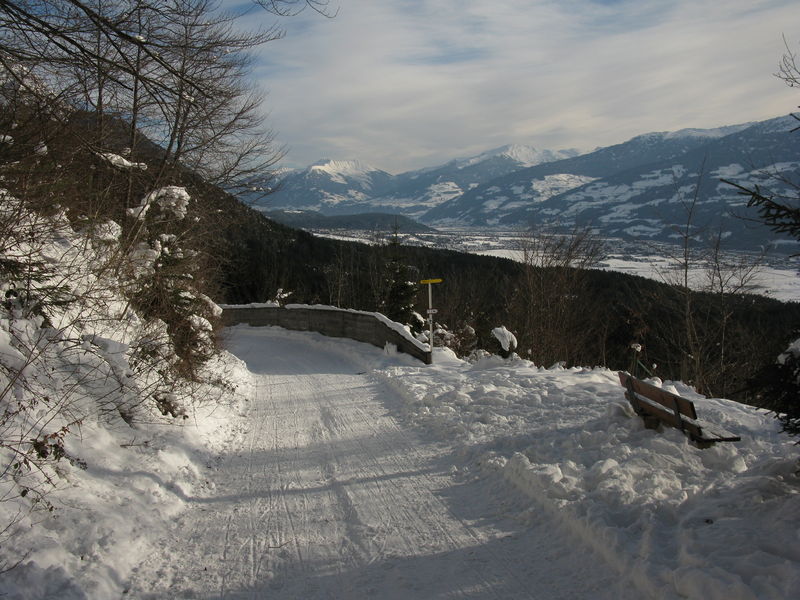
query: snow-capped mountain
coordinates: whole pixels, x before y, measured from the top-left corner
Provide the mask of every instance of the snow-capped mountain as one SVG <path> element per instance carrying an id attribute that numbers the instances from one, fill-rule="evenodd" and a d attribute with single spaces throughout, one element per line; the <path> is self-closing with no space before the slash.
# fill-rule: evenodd
<path id="1" fill-rule="evenodd" d="M 455 221 L 467 224 L 484 225 L 516 223 L 518 212 L 566 191 L 571 187 L 579 187 L 594 179 L 601 178 L 641 166 L 675 159 L 714 140 L 724 138 L 726 133 L 730 134 L 745 129 L 747 124 L 712 130 L 684 130 L 680 132 L 664 132 L 643 134 L 623 143 L 598 149 L 593 152 L 518 170 L 475 187 L 462 195 L 429 211 L 422 218 L 425 222 Z M 521 223 L 527 222 L 523 214 Z"/>
<path id="2" fill-rule="evenodd" d="M 304 169 L 292 171 L 282 177 L 277 191 L 267 197 L 263 204 L 272 208 L 285 208 L 315 210 L 325 213 L 335 213 L 338 206 L 342 205 L 365 204 L 370 198 L 382 195 L 389 187 L 393 178 L 391 174 L 357 160 L 336 160 L 326 159 L 317 162 Z M 363 210 L 350 212 L 367 212 Z"/>
<path id="3" fill-rule="evenodd" d="M 604 235 L 661 241 L 674 240 L 680 223 L 685 223 L 685 203 L 696 196 L 693 225 L 699 233 L 709 227 L 721 232 L 739 246 L 751 248 L 776 237 L 733 214 L 743 212 L 747 199 L 719 179 L 727 179 L 745 186 L 756 184 L 780 194 L 787 186 L 779 179 L 800 180 L 800 133 L 790 133 L 797 121 L 788 116 L 761 122 L 716 128 L 647 133 L 621 143 L 580 155 L 574 150 L 551 151 L 525 146 L 504 146 L 472 157 L 456 159 L 435 167 L 393 175 L 357 161 L 322 161 L 286 176 L 279 191 L 267 197 L 264 204 L 271 209 L 312 209 L 327 214 L 382 212 L 406 215 L 432 225 L 453 224 L 480 226 L 524 227 L 536 223 L 567 226 L 574 222 L 590 223 Z"/>
<path id="4" fill-rule="evenodd" d="M 576 150 L 543 150 L 521 145 L 508 145 L 468 158 L 456 159 L 443 165 L 404 173 L 394 176 L 355 160 L 346 161 L 328 160 L 320 161 L 303 170 L 293 172 L 284 178 L 279 190 L 267 198 L 264 204 L 271 209 L 314 209 L 326 214 L 340 214 L 381 211 L 398 213 L 415 217 L 446 201 L 455 198 L 484 182 L 529 166 L 578 155 Z"/>
<path id="5" fill-rule="evenodd" d="M 512 144 L 493 149 L 474 157 L 463 159 L 458 159 L 447 164 L 454 164 L 459 170 L 490 161 L 514 163 L 518 168 L 532 167 L 539 164 L 563 159 L 578 155 L 578 151 L 573 149 L 554 151 L 546 149 L 539 149 L 525 145 Z"/>
<path id="6" fill-rule="evenodd" d="M 384 172 L 358 160 L 336 160 L 326 159 L 313 164 L 308 168 L 309 176 L 314 175 L 329 178 L 331 182 L 347 185 L 357 184 L 366 190 L 371 190 L 373 186 L 375 174 L 383 174 Z"/>
<path id="7" fill-rule="evenodd" d="M 506 145 L 470 158 L 456 159 L 438 167 L 405 173 L 397 177 L 397 184 L 391 195 L 381 200 L 400 209 L 414 211 L 413 216 L 419 216 L 421 211 L 426 211 L 459 196 L 483 183 L 527 167 L 571 157 L 578 155 L 578 151 L 573 149 L 555 151 L 520 145 Z"/>
<path id="8" fill-rule="evenodd" d="M 591 224 L 604 235 L 660 241 L 675 241 L 686 221 L 688 203 L 696 199 L 693 209 L 693 231 L 700 238 L 712 229 L 728 238 L 733 246 L 752 249 L 775 237 L 743 218 L 747 199 L 722 178 L 746 186 L 757 185 L 778 195 L 787 189 L 786 179 L 797 181 L 800 177 L 800 135 L 789 132 L 797 123 L 789 116 L 763 122 L 709 130 L 684 130 L 676 132 L 644 134 L 624 143 L 577 157 L 520 170 L 482 185 L 429 211 L 422 219 L 426 223 L 455 222 L 472 225 L 524 226 L 538 224 L 569 226 L 573 223 Z"/>

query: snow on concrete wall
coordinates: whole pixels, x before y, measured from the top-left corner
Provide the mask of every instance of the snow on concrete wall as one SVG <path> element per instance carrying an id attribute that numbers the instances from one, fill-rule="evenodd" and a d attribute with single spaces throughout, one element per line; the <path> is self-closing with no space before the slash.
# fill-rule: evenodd
<path id="1" fill-rule="evenodd" d="M 388 343 L 395 346 L 397 350 L 413 356 L 426 364 L 431 364 L 431 354 L 427 346 L 414 338 L 401 324 L 391 321 L 382 314 L 320 305 L 299 305 L 295 304 L 282 307 L 260 304 L 262 305 L 222 305 L 225 325 L 233 325 L 244 323 L 253 326 L 279 326 L 290 330 L 315 331 L 331 337 L 343 337 L 385 348 Z"/>

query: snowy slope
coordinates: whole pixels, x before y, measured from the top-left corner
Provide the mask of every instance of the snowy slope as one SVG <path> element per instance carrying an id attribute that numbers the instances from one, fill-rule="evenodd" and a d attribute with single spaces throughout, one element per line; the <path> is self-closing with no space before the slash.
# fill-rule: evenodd
<path id="1" fill-rule="evenodd" d="M 240 399 L 231 393 L 237 386 L 246 387 L 248 375 L 240 361 L 223 353 L 199 371 L 195 382 L 174 380 L 169 388 L 159 374 L 172 360 L 165 323 L 143 320 L 119 290 L 132 281 L 119 277 L 118 272 L 147 272 L 161 254 L 141 243 L 125 260 L 118 243 L 122 228 L 111 220 L 95 224 L 93 233 L 76 232 L 63 212 L 46 217 L 32 212 L 0 189 L 0 216 L 6 224 L 9 214 L 16 230 L 36 232 L 20 244 L 4 245 L 0 257 L 8 264 L 15 260 L 30 260 L 31 270 L 45 264 L 49 273 L 31 280 L 22 294 L 13 276 L 0 280 L 0 400 L 2 404 L 0 457 L 3 476 L 0 480 L 0 594 L 3 598 L 72 600 L 115 598 L 122 594 L 121 582 L 151 549 L 169 520 L 186 506 L 181 495 L 194 493 L 209 483 L 200 475 L 209 452 L 222 449 L 236 424 L 229 418 Z M 183 211 L 184 188 L 163 188 L 144 198 L 143 206 L 155 201 L 174 213 Z M 167 399 L 177 414 L 169 417 L 156 409 L 156 397 Z M 36 306 L 24 301 L 23 293 L 42 299 Z M 59 289 L 57 302 L 47 301 L 48 290 Z M 196 322 L 209 323 L 196 314 Z M 141 216 L 144 208 L 131 209 Z"/>
<path id="2" fill-rule="evenodd" d="M 366 200 L 376 195 L 380 195 L 389 189 L 393 176 L 388 173 L 357 160 L 341 160 L 323 159 L 304 169 L 292 171 L 281 179 L 278 190 L 261 201 L 263 205 L 273 209 L 296 209 L 315 210 L 327 214 L 344 214 L 348 210 L 341 208 L 361 204 Z"/>
<path id="3" fill-rule="evenodd" d="M 451 163 L 459 169 L 463 169 L 483 163 L 490 160 L 506 159 L 515 163 L 519 168 L 523 168 L 575 156 L 580 153 L 576 150 L 563 150 L 555 151 L 547 149 L 538 149 L 529 145 L 511 144 L 490 150 L 473 157 L 462 159 L 457 159 Z"/>
<path id="4" fill-rule="evenodd" d="M 557 150 L 540 149 L 523 145 L 507 145 L 483 153 L 477 156 L 463 159 L 457 159 L 441 166 L 402 174 L 397 177 L 396 185 L 391 194 L 376 201 L 397 207 L 401 210 L 412 211 L 415 217 L 459 196 L 483 183 L 527 167 L 571 157 L 579 153 L 575 150 Z"/>
<path id="5" fill-rule="evenodd" d="M 373 184 L 373 173 L 380 173 L 381 171 L 362 162 L 357 160 L 333 160 L 328 159 L 317 162 L 309 167 L 309 171 L 314 174 L 325 174 L 332 182 L 344 184 L 353 183 L 357 183 L 364 189 L 370 189 Z"/>
<path id="6" fill-rule="evenodd" d="M 468 190 L 461 196 L 430 210 L 423 218 L 424 222 L 457 221 L 465 223 L 480 224 L 510 220 L 506 217 L 514 211 L 504 205 L 525 201 L 530 189 L 550 177 L 582 177 L 595 179 L 606 177 L 641 166 L 675 159 L 728 133 L 733 133 L 745 129 L 745 125 L 712 130 L 684 130 L 680 132 L 661 132 L 639 135 L 623 143 L 597 149 L 592 152 L 520 169 L 487 181 Z M 495 208 L 485 210 L 487 202 Z M 577 186 L 586 182 L 578 180 Z"/>
<path id="7" fill-rule="evenodd" d="M 792 182 L 800 181 L 800 136 L 790 132 L 794 121 L 788 117 L 757 124 L 744 130 L 715 140 L 680 157 L 632 169 L 596 180 L 548 199 L 534 206 L 529 205 L 510 212 L 500 219 L 509 222 L 575 222 L 592 223 L 606 235 L 615 237 L 644 238 L 661 241 L 675 240 L 686 220 L 686 206 L 696 197 L 693 213 L 693 226 L 697 232 L 721 232 L 730 247 L 756 250 L 767 241 L 779 237 L 766 229 L 740 217 L 747 216 L 754 218 L 755 214 L 746 211 L 747 198 L 723 179 L 748 187 L 758 185 L 763 192 L 781 197 L 791 197 L 795 192 Z"/>

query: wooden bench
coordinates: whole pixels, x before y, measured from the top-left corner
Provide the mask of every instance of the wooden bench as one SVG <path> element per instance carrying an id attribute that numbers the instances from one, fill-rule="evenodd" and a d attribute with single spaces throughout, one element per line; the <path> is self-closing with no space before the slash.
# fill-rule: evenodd
<path id="1" fill-rule="evenodd" d="M 637 415 L 642 417 L 647 428 L 655 429 L 662 423 L 681 430 L 701 448 L 709 447 L 716 442 L 729 442 L 740 441 L 741 437 L 731 433 L 717 426 L 698 419 L 693 401 L 687 399 L 635 378 L 624 372 L 618 373 L 622 386 L 626 388 L 626 396 Z"/>

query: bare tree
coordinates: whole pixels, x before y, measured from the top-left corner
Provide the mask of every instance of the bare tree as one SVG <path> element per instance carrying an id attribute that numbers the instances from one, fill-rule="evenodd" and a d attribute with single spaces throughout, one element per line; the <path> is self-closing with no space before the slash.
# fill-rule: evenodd
<path id="1" fill-rule="evenodd" d="M 730 392 L 729 383 L 733 371 L 742 365 L 732 364 L 730 348 L 730 328 L 734 310 L 733 305 L 737 297 L 751 292 L 754 283 L 762 269 L 766 254 L 765 249 L 754 255 L 729 255 L 724 252 L 722 231 L 718 231 L 711 239 L 709 252 L 706 258 L 704 268 L 705 282 L 704 289 L 713 296 L 716 315 L 714 319 L 715 325 L 704 343 L 706 347 L 705 355 L 716 353 L 716 364 L 712 364 L 713 358 L 707 356 L 707 385 L 713 388 L 713 394 L 724 397 Z M 744 355 L 739 351 L 738 356 Z"/>
<path id="2" fill-rule="evenodd" d="M 591 228 L 575 226 L 569 233 L 558 233 L 554 231 L 532 229 L 520 240 L 520 249 L 523 265 L 522 283 L 511 301 L 512 322 L 516 324 L 521 350 L 525 355 L 530 348 L 530 357 L 539 364 L 558 361 L 574 362 L 581 355 L 582 349 L 591 335 L 585 313 L 590 302 L 585 293 L 584 270 L 596 266 L 604 257 L 604 243 L 592 233 Z"/>
<path id="3" fill-rule="evenodd" d="M 172 80 L 171 93 L 159 100 L 160 119 L 149 129 L 166 150 L 161 162 L 160 175 L 166 174 L 180 163 L 198 172 L 208 180 L 230 189 L 238 185 L 265 186 L 267 181 L 254 182 L 258 177 L 267 178 L 271 168 L 282 155 L 273 148 L 273 136 L 264 126 L 264 116 L 260 109 L 263 97 L 246 82 L 252 60 L 248 52 L 258 46 L 280 38 L 282 34 L 276 27 L 251 33 L 240 32 L 235 26 L 235 16 L 217 13 L 214 2 L 207 0 L 172 0 L 169 12 L 163 15 L 165 33 L 159 41 L 163 55 L 173 66 L 173 73 L 165 74 Z M 193 82 L 203 81 L 199 89 Z"/>
<path id="4" fill-rule="evenodd" d="M 679 187 L 677 196 L 684 210 L 684 222 L 673 227 L 673 231 L 679 242 L 673 251 L 667 251 L 669 266 L 667 271 L 660 274 L 665 282 L 679 290 L 682 301 L 682 316 L 680 332 L 671 342 L 680 358 L 680 380 L 695 384 L 701 390 L 704 384 L 702 352 L 702 343 L 700 339 L 694 302 L 696 290 L 692 280 L 693 272 L 700 263 L 697 246 L 698 240 L 703 233 L 701 228 L 696 222 L 696 212 L 700 189 L 705 167 L 705 158 L 700 167 L 692 194 L 688 197 Z"/>
<path id="5" fill-rule="evenodd" d="M 148 2 L 64 0 L 3 0 L 0 4 L 0 67 L 16 86 L 53 104 L 54 96 L 69 114 L 81 109 L 92 115 L 96 126 L 92 140 L 82 140 L 96 151 L 126 147 L 135 155 L 140 130 L 163 148 L 158 179 L 167 180 L 182 165 L 233 191 L 243 187 L 269 189 L 272 168 L 282 155 L 265 123 L 261 105 L 264 96 L 247 82 L 252 64 L 251 50 L 284 35 L 278 25 L 249 32 L 240 29 L 236 16 L 219 11 L 218 0 L 152 0 Z M 277 15 L 294 14 L 306 6 L 325 14 L 327 3 L 311 0 L 266 1 L 263 8 Z M 127 119 L 129 134 L 123 141 L 109 124 L 109 119 Z"/>
<path id="6" fill-rule="evenodd" d="M 660 329 L 663 344 L 669 349 L 669 355 L 660 358 L 662 364 L 677 363 L 679 367 L 676 375 L 684 381 L 693 385 L 702 393 L 713 395 L 726 395 L 729 391 L 729 381 L 734 380 L 735 369 L 741 369 L 743 365 L 731 363 L 731 344 L 742 344 L 746 333 L 740 330 L 735 337 L 731 335 L 730 325 L 741 296 L 749 292 L 762 267 L 765 254 L 733 254 L 725 251 L 722 224 L 717 224 L 715 230 L 711 223 L 697 223 L 699 192 L 705 173 L 705 160 L 699 168 L 693 191 L 678 188 L 678 197 L 683 209 L 683 223 L 673 226 L 673 234 L 679 241 L 673 250 L 661 249 L 668 259 L 668 268 L 660 273 L 663 281 L 678 291 L 680 302 L 680 326 Z M 737 352 L 740 357 L 745 353 Z"/>

